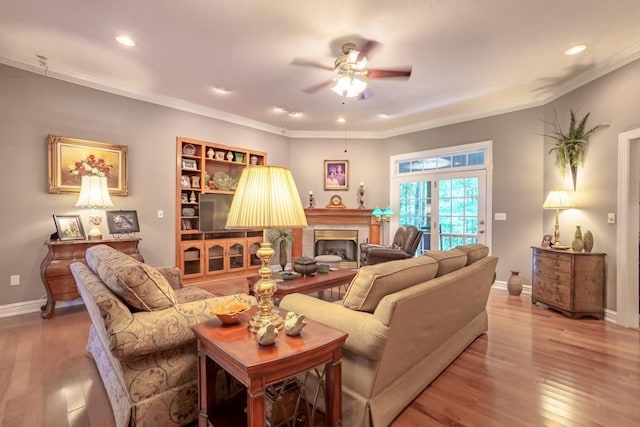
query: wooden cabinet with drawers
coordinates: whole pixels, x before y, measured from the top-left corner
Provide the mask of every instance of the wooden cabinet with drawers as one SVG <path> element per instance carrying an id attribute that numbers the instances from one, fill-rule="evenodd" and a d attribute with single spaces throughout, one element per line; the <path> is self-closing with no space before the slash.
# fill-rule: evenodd
<path id="1" fill-rule="evenodd" d="M 554 250 L 546 248 L 532 247 L 532 303 L 541 302 L 569 317 L 575 318 L 585 316 L 592 316 L 602 319 L 604 315 L 604 299 L 606 278 L 605 267 L 605 254 Z"/>
<path id="2" fill-rule="evenodd" d="M 107 245 L 130 256 L 139 261 L 145 262 L 138 248 L 140 238 L 125 238 L 121 239 L 87 240 L 52 241 L 45 241 L 49 251 L 41 264 L 41 278 L 47 293 L 47 301 L 41 308 L 41 316 L 47 319 L 51 318 L 54 312 L 56 301 L 71 301 L 80 297 L 73 277 L 69 267 L 73 262 L 85 262 L 86 250 L 92 246 L 102 244 Z"/>

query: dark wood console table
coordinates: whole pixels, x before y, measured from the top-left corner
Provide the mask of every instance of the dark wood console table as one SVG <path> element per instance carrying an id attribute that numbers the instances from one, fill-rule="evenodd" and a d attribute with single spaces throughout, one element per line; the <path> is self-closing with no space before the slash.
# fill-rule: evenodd
<path id="1" fill-rule="evenodd" d="M 105 244 L 138 260 L 144 262 L 143 258 L 138 249 L 139 238 L 129 238 L 125 239 L 83 240 L 57 241 L 45 241 L 49 252 L 41 264 L 41 278 L 47 293 L 47 302 L 41 308 L 41 317 L 48 319 L 52 317 L 56 301 L 71 301 L 80 297 L 73 277 L 69 267 L 74 262 L 85 262 L 85 253 L 88 248 L 95 245 Z"/>

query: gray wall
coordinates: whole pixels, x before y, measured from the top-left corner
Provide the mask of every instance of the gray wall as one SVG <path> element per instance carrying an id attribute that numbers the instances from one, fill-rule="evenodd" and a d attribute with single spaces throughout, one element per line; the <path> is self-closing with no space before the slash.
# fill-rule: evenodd
<path id="1" fill-rule="evenodd" d="M 530 283 L 530 246 L 539 244 L 542 235 L 553 231 L 554 213 L 540 208 L 547 192 L 558 186 L 569 189 L 569 181 L 563 182 L 548 153 L 549 143 L 540 135 L 546 131 L 542 119 L 551 119 L 555 108 L 566 125 L 569 108 L 592 113 L 591 124 L 609 122 L 611 127 L 599 133 L 591 141 L 584 168 L 579 171 L 578 190 L 573 196 L 578 208 L 561 214 L 562 243 L 570 244 L 576 224 L 595 233 L 595 250 L 607 253 L 608 278 L 607 307 L 615 310 L 615 225 L 606 225 L 606 213 L 616 210 L 617 133 L 640 127 L 640 81 L 640 61 L 636 61 L 544 106 L 381 140 L 347 140 L 347 153 L 341 140 L 291 139 L 86 88 L 0 65 L 0 126 L 3 138 L 0 149 L 5 166 L 0 172 L 5 184 L 2 189 L 5 205 L 2 213 L 4 232 L 0 253 L 0 305 L 37 299 L 45 293 L 39 275 L 39 266 L 46 253 L 43 242 L 54 229 L 51 214 L 81 213 L 86 227 L 88 217 L 73 207 L 75 196 L 47 194 L 46 137 L 51 134 L 129 145 L 130 197 L 113 197 L 117 209 L 137 209 L 141 223 L 142 253 L 151 264 L 174 264 L 174 222 L 175 136 L 184 136 L 267 151 L 270 164 L 291 166 L 305 206 L 309 190 L 313 190 L 317 207 L 324 207 L 333 191 L 323 190 L 323 160 L 350 160 L 350 189 L 340 193 L 348 207 L 357 207 L 358 182 L 365 181 L 367 207 L 385 207 L 389 201 L 389 155 L 488 140 L 493 140 L 493 212 L 507 212 L 507 221 L 493 222 L 492 252 L 499 257 L 498 280 L 506 281 L 510 269 L 520 270 L 526 283 Z M 9 277 L 12 273 L 22 275 L 22 286 L 9 287 Z M 165 219 L 156 219 L 157 209 L 164 209 Z"/>
<path id="2" fill-rule="evenodd" d="M 116 209 L 137 209 L 141 228 L 141 251 L 146 261 L 154 265 L 174 265 L 174 205 L 176 136 L 183 136 L 235 146 L 250 148 L 268 152 L 269 164 L 289 165 L 289 140 L 284 137 L 79 86 L 6 66 L 0 64 L 0 127 L 2 134 L 0 153 L 4 165 L 0 172 L 3 181 L 2 194 L 3 243 L 0 247 L 0 305 L 39 299 L 45 294 L 38 269 L 46 254 L 44 242 L 55 229 L 51 214 L 81 214 L 85 229 L 89 226 L 87 212 L 73 208 L 78 196 L 47 193 L 47 134 L 129 145 L 129 197 L 112 197 Z M 21 286 L 9 286 L 9 275 L 20 274 Z M 164 219 L 157 219 L 157 212 L 164 209 Z M 102 232 L 108 236 L 108 229 L 103 221 Z"/>
<path id="3" fill-rule="evenodd" d="M 493 178 L 493 211 L 507 213 L 507 221 L 493 221 L 493 212 L 489 213 L 487 220 L 492 222 L 492 253 L 500 257 L 496 280 L 507 281 L 511 269 L 520 271 L 526 283 L 530 283 L 530 246 L 540 242 L 542 235 L 541 226 L 543 213 L 541 207 L 543 199 L 543 142 L 541 136 L 543 111 L 541 107 L 525 110 L 457 124 L 391 138 L 382 144 L 383 156 L 388 157 L 397 154 L 471 143 L 489 140 L 493 141 L 493 167 L 491 171 Z M 383 186 L 389 189 L 389 177 L 387 172 Z M 386 171 L 389 168 L 387 160 Z"/>

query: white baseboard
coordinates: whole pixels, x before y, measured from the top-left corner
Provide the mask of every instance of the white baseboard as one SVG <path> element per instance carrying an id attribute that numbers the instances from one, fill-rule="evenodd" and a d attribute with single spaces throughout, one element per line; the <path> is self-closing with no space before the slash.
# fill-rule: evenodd
<path id="1" fill-rule="evenodd" d="M 612 310 L 606 309 L 605 307 L 604 314 L 604 320 L 612 323 L 617 324 L 617 312 Z M 503 281 L 495 281 L 491 288 L 495 289 L 509 292 L 507 291 L 507 283 Z M 531 285 L 523 285 L 523 289 L 522 293 L 525 294 L 531 295 Z M 640 320 L 640 314 L 639 317 Z"/>
<path id="2" fill-rule="evenodd" d="M 46 303 L 46 299 L 35 300 L 22 302 L 4 305 L 0 305 L 0 318 L 2 318 L 42 311 L 40 307 Z M 61 308 L 84 304 L 81 298 L 73 301 L 60 301 L 56 302 L 56 309 Z"/>
<path id="3" fill-rule="evenodd" d="M 40 311 L 40 307 L 46 303 L 46 299 L 39 299 L 0 306 L 0 318 L 16 316 Z M 62 301 L 56 302 L 56 308 L 60 308 L 73 306 L 83 304 L 81 298 L 73 301 Z M 615 324 L 617 324 L 617 312 L 605 308 L 605 320 Z M 491 288 L 503 291 L 507 291 L 507 286 L 506 282 L 500 281 L 495 281 Z M 523 285 L 523 294 L 531 295 L 531 285 Z"/>
<path id="4" fill-rule="evenodd" d="M 506 291 L 508 292 L 507 286 L 507 282 L 501 281 L 495 281 L 492 286 L 493 289 L 502 290 L 502 291 Z M 523 284 L 523 288 L 522 293 L 525 294 L 530 295 L 531 293 L 531 286 L 529 285 Z"/>

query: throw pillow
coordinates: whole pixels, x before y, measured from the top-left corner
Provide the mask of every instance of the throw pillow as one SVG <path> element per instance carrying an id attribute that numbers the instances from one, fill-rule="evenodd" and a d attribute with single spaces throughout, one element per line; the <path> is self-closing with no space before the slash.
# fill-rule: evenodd
<path id="1" fill-rule="evenodd" d="M 483 244 L 478 243 L 472 244 L 458 246 L 455 248 L 464 251 L 467 255 L 467 260 L 466 265 L 469 265 L 487 256 L 489 252 L 489 248 Z"/>
<path id="2" fill-rule="evenodd" d="M 138 310 L 151 311 L 168 308 L 176 304 L 176 297 L 172 287 L 163 275 L 157 270 L 151 266 L 137 261 L 125 254 L 105 245 L 98 245 L 87 249 L 86 254 L 87 263 L 94 273 L 98 275 L 108 288 L 118 296 L 131 308 Z"/>
<path id="3" fill-rule="evenodd" d="M 436 275 L 438 277 L 459 269 L 467 265 L 467 254 L 463 251 L 455 248 L 447 251 L 442 251 L 434 250 L 426 251 L 422 254 L 438 261 L 438 269 Z"/>
<path id="4" fill-rule="evenodd" d="M 347 290 L 342 304 L 349 309 L 360 311 L 373 312 L 382 298 L 387 295 L 434 278 L 438 267 L 436 261 L 427 257 L 419 257 L 385 262 L 360 268 Z"/>

